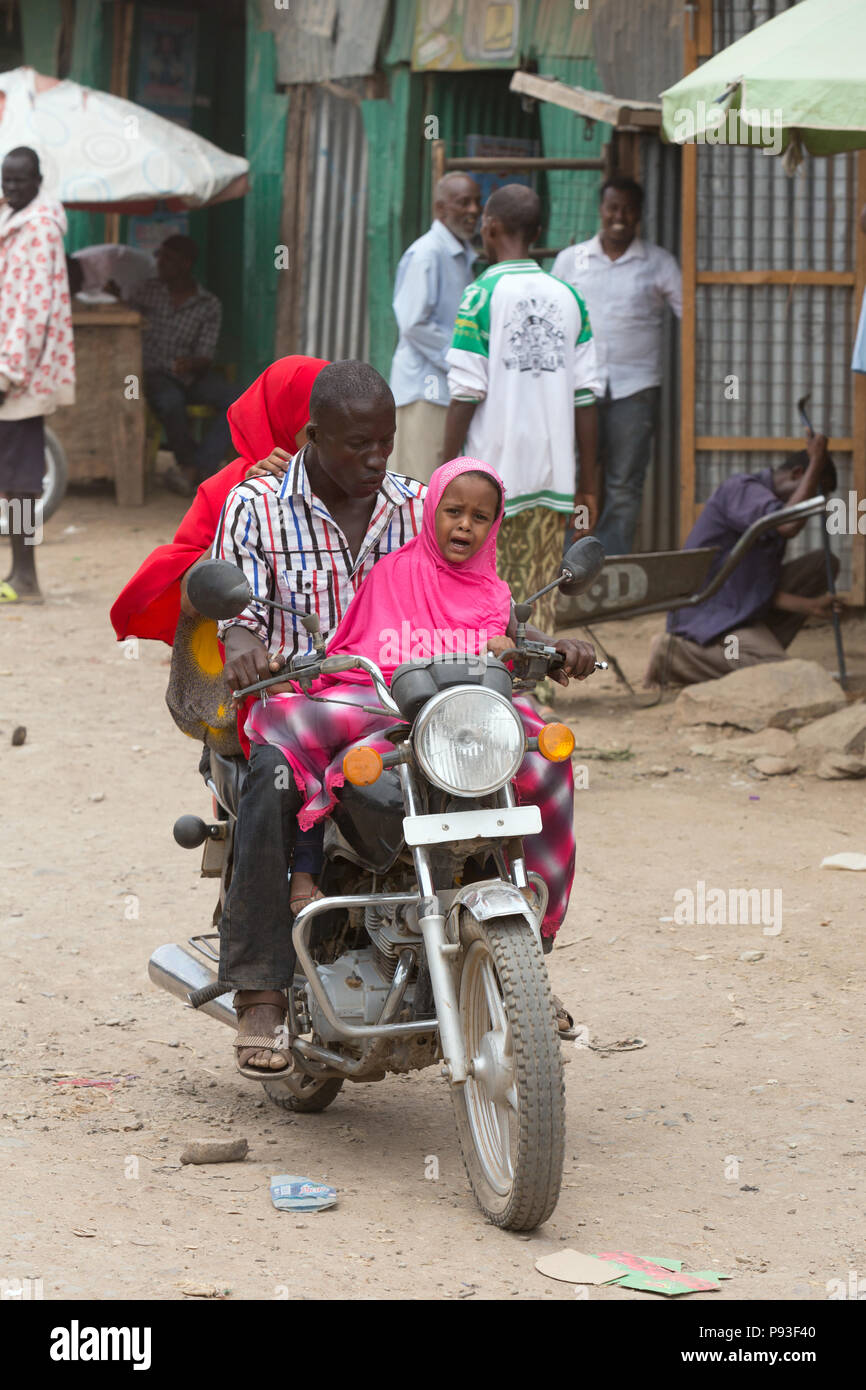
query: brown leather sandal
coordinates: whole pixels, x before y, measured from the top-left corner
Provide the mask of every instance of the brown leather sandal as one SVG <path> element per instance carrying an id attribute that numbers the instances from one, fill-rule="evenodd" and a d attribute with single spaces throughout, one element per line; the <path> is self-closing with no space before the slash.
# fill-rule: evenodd
<path id="1" fill-rule="evenodd" d="M 236 1068 L 244 1078 L 261 1081 L 286 1075 L 294 1068 L 286 1025 L 287 1003 L 285 994 L 280 991 L 256 991 L 262 996 L 253 1002 L 245 1004 L 235 1004 L 235 1010 L 238 1018 L 239 1030 L 234 1046 L 236 1051 Z M 240 1032 L 243 1016 L 249 1009 L 268 1004 L 279 1006 L 283 1009 L 284 1024 L 270 1035 L 244 1034 Z M 281 1068 L 254 1067 L 247 1062 L 242 1064 L 239 1058 L 239 1051 L 250 1049 L 266 1049 L 286 1059 L 286 1066 Z"/>

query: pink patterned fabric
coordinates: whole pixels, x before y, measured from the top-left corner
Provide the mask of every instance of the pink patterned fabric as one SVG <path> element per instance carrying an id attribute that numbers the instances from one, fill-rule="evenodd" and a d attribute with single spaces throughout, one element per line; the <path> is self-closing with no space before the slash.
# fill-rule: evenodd
<path id="1" fill-rule="evenodd" d="M 281 694 L 253 704 L 244 729 L 252 742 L 273 744 L 281 749 L 305 798 L 297 820 L 304 831 L 323 819 L 336 803 L 338 790 L 343 784 L 342 760 L 349 748 L 363 744 L 383 753 L 393 750 L 393 745 L 379 735 L 395 722 L 394 716 L 365 713 L 359 706 L 376 702 L 371 688 L 344 684 L 328 689 L 328 703 L 309 700 L 301 694 Z M 536 753 L 529 753 L 524 759 L 514 784 L 518 803 L 539 805 L 544 831 L 525 840 L 527 866 L 547 883 L 550 898 L 542 926 L 543 935 L 554 936 L 565 917 L 575 868 L 575 845 L 573 827 L 573 776 L 570 762 L 555 765 Z M 544 722 L 528 702 L 518 698 L 514 703 L 528 737 L 536 735 Z"/>
<path id="2" fill-rule="evenodd" d="M 441 465 L 433 474 L 425 498 L 421 534 L 380 560 L 362 585 L 328 644 L 328 655 L 345 652 L 366 657 L 378 664 L 388 682 L 399 664 L 410 657 L 460 651 L 478 652 L 479 644 L 506 631 L 510 615 L 511 596 L 509 586 L 498 578 L 496 567 L 496 537 L 502 518 L 502 508 L 478 553 L 462 563 L 450 562 L 442 555 L 436 537 L 436 511 L 449 484 L 464 473 L 479 472 L 488 476 L 504 492 L 502 481 L 492 467 L 474 458 L 460 457 Z M 365 672 L 352 672 L 340 677 L 341 682 L 369 682 Z M 408 621 L 408 643 L 402 638 Z M 438 641 L 438 653 L 431 648 Z M 431 649 L 423 650 L 425 640 Z"/>
<path id="3" fill-rule="evenodd" d="M 51 413 L 58 405 L 74 402 L 75 364 L 69 293 L 63 241 L 67 221 L 61 205 L 39 196 L 20 211 L 0 213 L 0 374 L 11 385 L 7 399 L 0 408 L 0 419 L 18 419 Z"/>

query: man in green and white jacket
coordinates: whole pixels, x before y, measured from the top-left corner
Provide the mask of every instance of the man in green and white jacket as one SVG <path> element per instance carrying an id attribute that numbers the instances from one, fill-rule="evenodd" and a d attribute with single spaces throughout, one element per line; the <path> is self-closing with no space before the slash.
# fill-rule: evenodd
<path id="1" fill-rule="evenodd" d="M 579 533 L 591 530 L 596 520 L 596 394 L 600 392 L 595 349 L 586 306 L 576 289 L 541 270 L 528 254 L 540 231 L 540 201 L 527 186 L 512 184 L 495 191 L 486 203 L 480 230 L 490 266 L 463 294 L 447 359 L 450 400 L 445 437 L 445 459 L 465 452 L 494 466 L 507 487 L 506 515 L 497 542 L 499 571 L 518 599 L 550 581 L 561 554 L 567 517 Z M 552 631 L 554 596 L 547 596 L 534 620 Z M 580 481 L 575 483 L 575 438 L 578 446 Z"/>

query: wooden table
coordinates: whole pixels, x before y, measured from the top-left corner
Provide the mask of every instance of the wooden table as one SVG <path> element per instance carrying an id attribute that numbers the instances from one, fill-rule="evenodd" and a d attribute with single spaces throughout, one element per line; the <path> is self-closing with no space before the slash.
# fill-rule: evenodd
<path id="1" fill-rule="evenodd" d="M 89 307 L 73 301 L 72 319 L 76 360 L 76 405 L 58 409 L 47 422 L 62 443 L 68 457 L 70 482 L 114 479 L 118 506 L 141 506 L 144 502 L 145 448 L 145 406 L 141 360 L 141 315 L 124 304 L 100 304 Z"/>

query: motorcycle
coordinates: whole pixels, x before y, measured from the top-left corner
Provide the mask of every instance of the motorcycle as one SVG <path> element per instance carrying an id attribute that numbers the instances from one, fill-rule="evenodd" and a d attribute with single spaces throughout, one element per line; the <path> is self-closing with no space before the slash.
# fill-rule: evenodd
<path id="1" fill-rule="evenodd" d="M 37 503 L 37 513 L 44 522 L 57 510 L 64 498 L 68 487 L 68 460 L 64 449 L 58 438 L 51 429 L 46 426 L 44 432 L 44 453 L 45 467 L 41 488 L 41 495 Z M 9 527 L 8 517 L 0 510 L 0 535 L 8 535 Z"/>
<path id="2" fill-rule="evenodd" d="M 488 1220 L 503 1228 L 526 1232 L 547 1220 L 557 1203 L 561 1183 L 565 1134 L 563 1063 L 540 933 L 548 892 L 541 877 L 526 870 L 522 839 L 542 830 L 539 807 L 517 803 L 512 783 L 527 751 L 536 749 L 553 762 L 570 759 L 575 739 L 564 724 L 549 724 L 528 740 L 512 699 L 563 663 L 555 648 L 527 639 L 526 626 L 535 600 L 556 587 L 569 596 L 590 587 L 605 560 L 600 542 L 589 536 L 571 546 L 552 582 L 516 608 L 515 645 L 498 658 L 443 655 L 403 663 L 388 685 L 374 662 L 349 655 L 327 655 L 315 615 L 300 615 L 314 648 L 277 674 L 233 693 L 237 699 L 291 677 L 306 691 L 317 677 L 362 668 L 370 678 L 379 708 L 395 716 L 384 735 L 391 752 L 352 746 L 343 759 L 345 784 L 326 824 L 322 897 L 303 907 L 291 927 L 297 962 L 288 998 L 287 1043 L 291 1048 L 292 1069 L 262 1079 L 270 1100 L 292 1112 L 312 1113 L 330 1106 L 346 1081 L 366 1083 L 439 1064 L 450 1086 L 460 1145 L 473 1194 Z M 243 762 L 211 753 L 205 779 L 214 797 L 215 823 L 184 815 L 174 825 L 175 840 L 187 849 L 205 845 L 202 873 L 221 877 L 216 924 L 230 879 L 232 841 Z M 211 934 L 157 949 L 149 964 L 150 979 L 192 1006 L 236 1028 L 232 998 L 216 983 L 217 937 Z M 208 560 L 191 572 L 188 589 L 194 607 L 211 618 L 237 617 L 253 596 L 243 572 L 228 561 Z"/>

